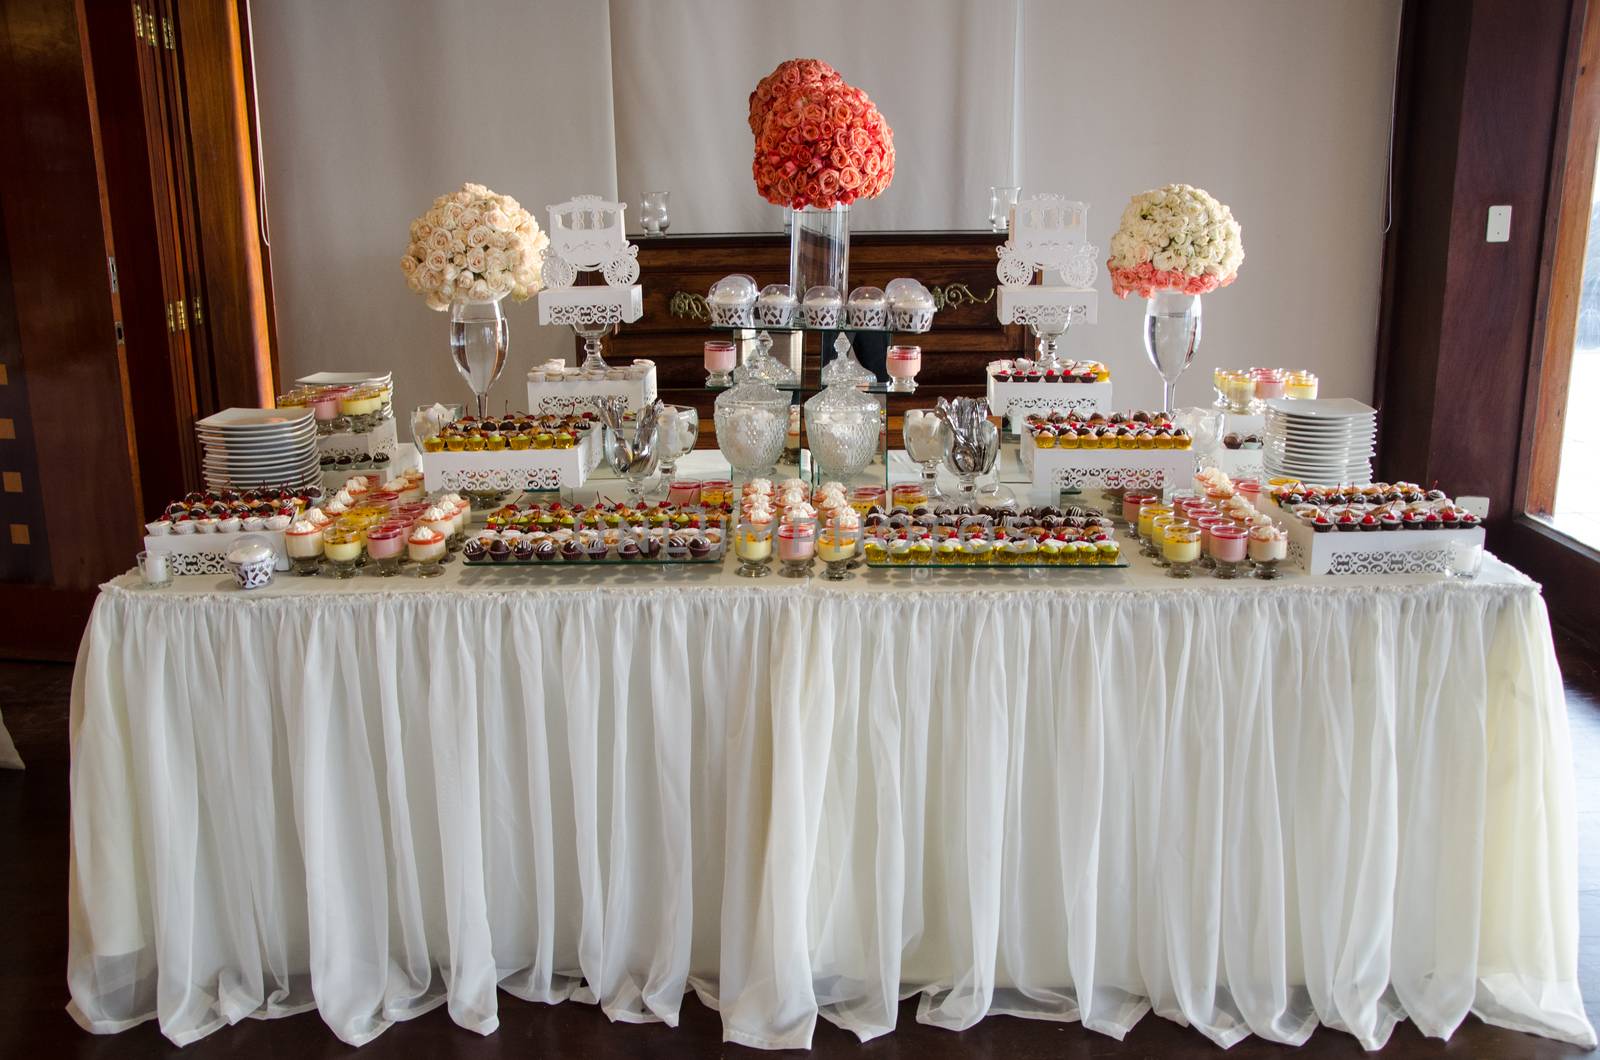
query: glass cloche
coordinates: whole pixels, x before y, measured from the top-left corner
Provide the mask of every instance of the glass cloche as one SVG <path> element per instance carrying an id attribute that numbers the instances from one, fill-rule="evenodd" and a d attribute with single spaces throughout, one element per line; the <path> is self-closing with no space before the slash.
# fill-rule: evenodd
<path id="1" fill-rule="evenodd" d="M 805 403 L 805 425 L 808 444 L 820 479 L 848 480 L 867 468 L 878 449 L 881 422 L 880 403 L 858 388 L 862 371 L 870 382 L 873 376 L 851 356 L 848 342 L 842 334 L 835 342 L 841 356 L 824 367 L 822 380 L 825 388 Z"/>
<path id="2" fill-rule="evenodd" d="M 757 477 L 770 477 L 784 450 L 790 396 L 752 372 L 750 365 L 734 368 L 735 385 L 718 396 L 714 404 L 714 423 L 719 449 L 731 465 L 735 477 L 744 480 Z"/>

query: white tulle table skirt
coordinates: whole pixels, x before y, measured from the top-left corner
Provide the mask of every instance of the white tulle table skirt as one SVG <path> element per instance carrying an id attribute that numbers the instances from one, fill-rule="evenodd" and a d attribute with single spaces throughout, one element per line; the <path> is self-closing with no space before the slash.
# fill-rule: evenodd
<path id="1" fill-rule="evenodd" d="M 357 1044 L 442 1002 L 460 1026 L 493 1032 L 501 990 L 523 999 L 597 1001 L 614 1020 L 674 1022 L 688 988 L 719 1010 L 727 1039 L 761 1047 L 808 1046 L 819 1014 L 865 1038 L 892 1030 L 899 998 L 921 992 L 919 1020 L 959 1030 L 994 1012 L 1070 1021 L 1119 1037 L 1151 1009 L 1227 1045 L 1249 1035 L 1298 1044 L 1321 1022 L 1378 1047 L 1400 1018 L 1446 1036 L 1467 1016 L 1574 1042 L 1594 1043 L 1577 988 L 1576 834 L 1568 726 L 1543 603 L 1535 587 L 1491 561 L 1486 578 L 1469 586 L 1422 578 L 1176 586 L 1145 569 L 1047 580 L 955 576 L 924 584 L 873 575 L 838 588 L 728 577 L 571 572 L 565 581 L 456 570 L 437 584 L 284 580 L 256 594 L 215 591 L 216 579 L 183 579 L 174 591 L 105 588 L 80 651 L 72 715 L 71 1012 L 88 1029 L 111 1032 L 154 1017 L 170 1040 L 184 1044 L 242 1018 L 316 1009 L 341 1040 Z"/>

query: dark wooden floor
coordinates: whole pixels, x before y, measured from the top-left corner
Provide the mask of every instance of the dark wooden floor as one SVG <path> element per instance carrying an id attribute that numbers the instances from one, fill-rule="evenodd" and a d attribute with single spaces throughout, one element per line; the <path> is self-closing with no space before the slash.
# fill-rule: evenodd
<path id="1" fill-rule="evenodd" d="M 179 1056 L 151 1022 L 109 1038 L 83 1034 L 65 1013 L 67 770 L 66 714 L 70 669 L 61 665 L 0 663 L 0 708 L 29 768 L 23 773 L 0 771 L 0 1058 Z M 454 1026 L 443 1009 L 391 1030 L 358 1053 L 363 1060 L 391 1057 L 688 1057 L 759 1052 L 721 1043 L 718 1017 L 688 997 L 679 1029 L 609 1023 L 595 1006 L 531 1004 L 500 995 L 500 1032 L 485 1039 Z M 1222 1053 L 1195 1031 L 1148 1015 L 1122 1043 L 1078 1026 L 993 1017 L 961 1035 L 916 1024 L 913 1001 L 902 1006 L 898 1031 L 866 1045 L 820 1020 L 813 1045 L 817 1057 L 851 1056 L 880 1060 L 966 1056 L 1005 1058 L 1214 1057 Z M 1600 775 L 1600 657 L 1558 637 L 1558 649 L 1567 683 L 1578 779 L 1582 924 L 1580 972 L 1591 1021 L 1600 1023 Z M 187 1058 L 262 1056 L 309 1058 L 352 1055 L 312 1012 L 283 1020 L 246 1022 L 215 1034 L 181 1052 Z M 1399 1025 L 1383 1057 L 1557 1057 L 1583 1055 L 1582 1050 L 1481 1024 L 1471 1017 L 1448 1044 L 1423 1038 L 1409 1022 Z M 1322 1029 L 1299 1051 L 1249 1039 L 1227 1052 L 1228 1057 L 1353 1057 L 1365 1055 L 1350 1036 Z"/>

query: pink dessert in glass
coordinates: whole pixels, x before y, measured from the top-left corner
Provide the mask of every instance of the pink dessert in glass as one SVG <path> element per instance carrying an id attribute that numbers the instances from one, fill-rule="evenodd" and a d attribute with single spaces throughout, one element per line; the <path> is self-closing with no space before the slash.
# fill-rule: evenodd
<path id="1" fill-rule="evenodd" d="M 391 576 L 397 573 L 402 553 L 406 544 L 406 528 L 398 523 L 386 523 L 368 529 L 366 536 L 366 546 L 368 558 L 373 562 L 380 576 Z"/>

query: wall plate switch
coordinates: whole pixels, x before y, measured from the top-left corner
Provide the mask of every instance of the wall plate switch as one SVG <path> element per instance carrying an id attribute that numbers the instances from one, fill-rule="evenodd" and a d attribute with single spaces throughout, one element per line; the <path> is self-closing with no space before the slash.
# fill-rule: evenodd
<path id="1" fill-rule="evenodd" d="M 1485 242 L 1498 243 L 1509 241 L 1512 206 L 1508 205 L 1495 205 L 1489 206 Z"/>

